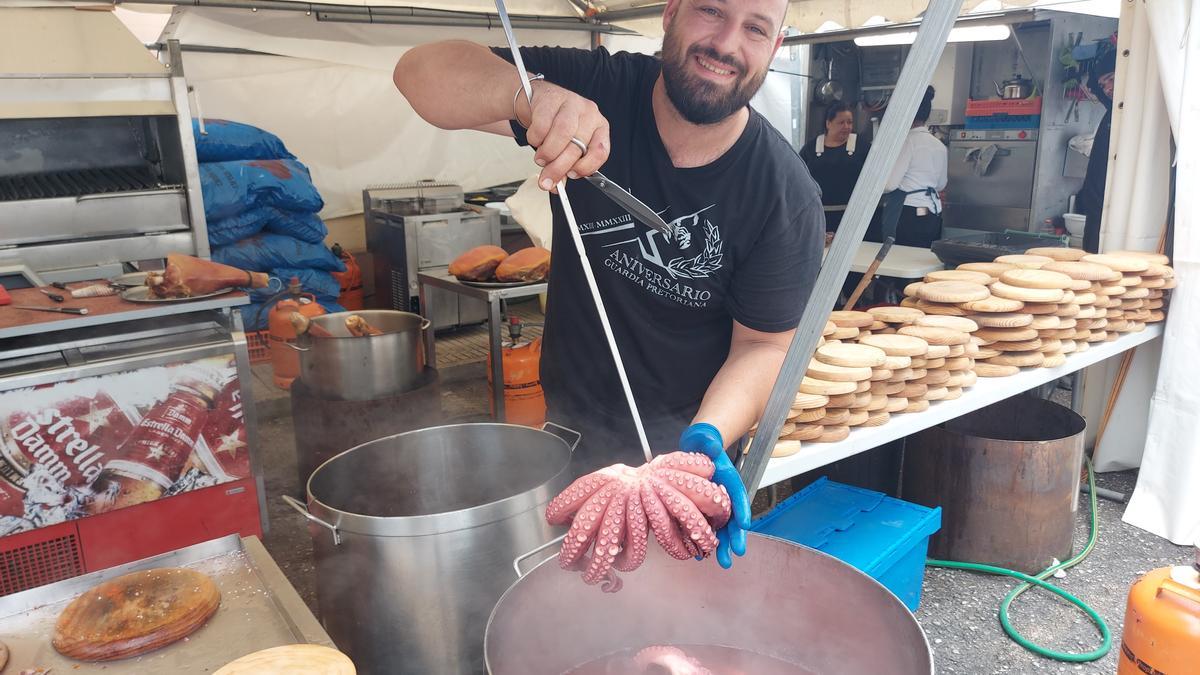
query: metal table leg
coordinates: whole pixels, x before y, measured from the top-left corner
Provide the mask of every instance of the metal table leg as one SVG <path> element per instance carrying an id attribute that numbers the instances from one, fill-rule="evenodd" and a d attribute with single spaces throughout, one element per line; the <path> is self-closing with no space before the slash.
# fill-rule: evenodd
<path id="1" fill-rule="evenodd" d="M 506 418 L 504 402 L 501 338 L 502 321 L 501 317 L 500 298 L 491 297 L 489 304 L 488 322 L 489 340 L 489 366 L 492 377 L 492 392 L 496 422 L 503 422 Z"/>
<path id="2" fill-rule="evenodd" d="M 436 369 L 437 367 L 435 339 L 435 326 L 431 325 L 424 332 L 425 360 L 426 366 Z M 426 284 L 420 283 L 418 288 L 420 307 L 424 317 L 432 322 L 434 314 L 432 304 L 432 299 L 433 293 L 429 292 Z"/>

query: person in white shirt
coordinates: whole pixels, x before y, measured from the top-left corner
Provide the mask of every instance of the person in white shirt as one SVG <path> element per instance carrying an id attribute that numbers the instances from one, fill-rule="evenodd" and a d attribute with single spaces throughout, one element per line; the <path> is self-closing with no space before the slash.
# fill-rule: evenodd
<path id="1" fill-rule="evenodd" d="M 939 194 L 947 185 L 948 155 L 946 146 L 931 134 L 925 125 L 930 114 L 935 91 L 930 85 L 917 112 L 911 129 L 902 146 L 900 154 L 885 185 L 885 202 L 881 228 L 877 231 L 868 231 L 867 241 L 881 241 L 889 233 L 894 233 L 896 245 L 901 245 L 928 248 L 941 236 L 941 220 L 942 204 Z"/>

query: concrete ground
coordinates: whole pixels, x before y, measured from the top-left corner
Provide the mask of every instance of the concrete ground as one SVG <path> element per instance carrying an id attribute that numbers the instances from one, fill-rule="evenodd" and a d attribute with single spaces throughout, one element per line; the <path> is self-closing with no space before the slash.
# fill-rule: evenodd
<path id="1" fill-rule="evenodd" d="M 939 673 L 971 675 L 994 673 L 1114 673 L 1116 668 L 1126 597 L 1130 584 L 1142 573 L 1158 567 L 1189 562 L 1190 551 L 1121 522 L 1122 504 L 1099 500 L 1099 541 L 1091 556 L 1055 583 L 1092 605 L 1108 623 L 1114 646 L 1105 658 L 1085 664 L 1062 663 L 1034 655 L 1008 640 L 997 620 L 998 605 L 1017 581 L 959 571 L 927 569 L 921 606 L 916 614 L 930 641 Z M 299 495 L 292 426 L 286 397 L 269 385 L 269 367 L 256 366 L 256 394 L 270 524 L 265 544 L 283 571 L 316 614 L 315 583 L 309 535 L 303 519 L 280 500 L 282 494 Z M 1013 604 L 1012 624 L 1024 634 L 1051 649 L 1074 652 L 1088 652 L 1100 643 L 1099 635 L 1083 614 L 1047 593 L 1030 591 Z M 443 404 L 448 417 L 457 421 L 484 421 L 487 411 L 487 390 L 482 375 L 443 385 Z M 1136 480 L 1136 470 L 1099 475 L 1099 486 L 1131 493 Z M 1082 496 L 1075 550 L 1080 550 L 1087 539 L 1087 497 Z"/>

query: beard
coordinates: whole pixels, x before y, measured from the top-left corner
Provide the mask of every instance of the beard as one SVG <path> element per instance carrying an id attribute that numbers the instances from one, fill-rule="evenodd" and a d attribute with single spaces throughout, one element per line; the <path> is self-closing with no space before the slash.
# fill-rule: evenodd
<path id="1" fill-rule="evenodd" d="M 685 49 L 678 43 L 672 31 L 668 31 L 664 39 L 662 55 L 662 73 L 666 92 L 673 105 L 688 122 L 699 125 L 713 124 L 721 121 L 746 106 L 765 80 L 767 71 L 748 74 L 746 66 L 732 56 L 719 54 L 715 49 L 693 45 Z M 692 74 L 688 68 L 688 60 L 697 55 L 734 70 L 737 75 L 729 89 Z"/>

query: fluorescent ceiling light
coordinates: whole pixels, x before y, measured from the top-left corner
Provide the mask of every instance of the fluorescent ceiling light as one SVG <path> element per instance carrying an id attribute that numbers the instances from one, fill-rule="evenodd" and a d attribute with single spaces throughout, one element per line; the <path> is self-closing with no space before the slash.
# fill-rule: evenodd
<path id="1" fill-rule="evenodd" d="M 1006 40 L 1010 35 L 1010 27 L 1005 24 L 991 25 L 965 26 L 953 28 L 950 32 L 948 42 L 973 42 Z M 855 37 L 853 41 L 859 47 L 875 46 L 902 45 L 912 44 L 915 40 L 916 31 L 899 31 L 867 36 Z"/>

